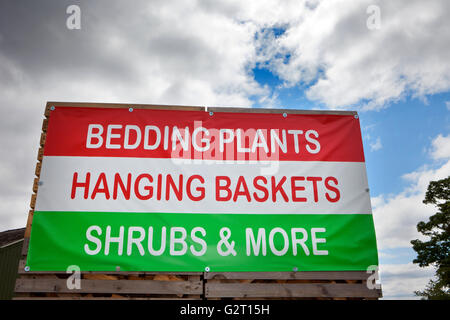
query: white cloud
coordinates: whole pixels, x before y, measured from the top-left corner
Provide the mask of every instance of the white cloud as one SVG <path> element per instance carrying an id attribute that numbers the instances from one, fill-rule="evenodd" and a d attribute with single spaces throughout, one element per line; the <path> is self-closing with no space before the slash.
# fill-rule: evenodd
<path id="1" fill-rule="evenodd" d="M 302 12 L 289 21 L 286 32 L 281 36 L 263 45 L 261 55 L 266 57 L 272 70 L 289 85 L 304 83 L 311 85 L 306 93 L 309 98 L 325 104 L 328 108 L 362 107 L 366 109 L 380 108 L 393 101 L 397 101 L 410 94 L 415 97 L 423 98 L 428 94 L 450 90 L 450 61 L 446 53 L 450 51 L 450 42 L 446 41 L 450 28 L 450 2 L 443 0 L 438 1 L 404 0 L 399 1 L 379 0 L 351 1 L 339 0 L 337 1 L 320 1 L 312 12 Z M 367 6 L 377 4 L 381 11 L 381 28 L 377 30 L 369 30 L 365 24 L 370 15 L 366 13 Z M 289 60 L 282 58 L 290 54 Z"/>
<path id="2" fill-rule="evenodd" d="M 431 155 L 433 159 L 445 159 L 450 158 L 450 134 L 446 136 L 444 136 L 440 134 L 432 141 L 432 146 Z"/>
<path id="3" fill-rule="evenodd" d="M 373 213 L 377 236 L 378 245 L 380 249 L 385 249 L 399 247 L 410 247 L 410 241 L 418 238 L 422 238 L 421 234 L 417 232 L 416 228 L 417 222 L 426 220 L 437 211 L 433 205 L 426 205 L 422 203 L 429 182 L 445 178 L 449 175 L 450 169 L 450 159 L 444 164 L 436 169 L 429 169 L 423 168 L 402 177 L 411 183 L 401 193 L 391 196 L 382 195 L 372 198 Z"/>
<path id="4" fill-rule="evenodd" d="M 430 279 L 433 278 L 435 270 L 432 267 L 422 268 L 417 265 L 412 263 L 406 264 L 384 264 L 380 265 L 380 278 L 382 286 L 383 295 L 383 299 L 419 299 L 421 298 L 414 295 L 414 291 L 422 291 Z"/>
<path id="5" fill-rule="evenodd" d="M 371 151 L 378 151 L 378 150 L 382 149 L 383 145 L 382 147 L 381 139 L 378 137 L 375 142 L 370 144 Z"/>
<path id="6" fill-rule="evenodd" d="M 447 101 L 445 102 L 447 110 L 449 110 L 450 112 L 450 101 Z"/>
<path id="7" fill-rule="evenodd" d="M 401 177 L 410 184 L 401 192 L 395 195 L 381 195 L 372 198 L 372 204 L 379 248 L 382 249 L 400 247 L 410 247 L 409 241 L 417 238 L 421 238 L 421 234 L 417 233 L 416 226 L 419 221 L 427 220 L 429 216 L 436 212 L 436 208 L 431 205 L 426 205 L 422 202 L 424 198 L 429 182 L 445 178 L 450 174 L 450 136 L 443 136 L 440 134 L 431 141 L 432 146 L 431 157 L 434 159 L 444 160 L 437 168 L 432 168 L 425 166 L 420 169 L 410 173 L 405 174 Z"/>

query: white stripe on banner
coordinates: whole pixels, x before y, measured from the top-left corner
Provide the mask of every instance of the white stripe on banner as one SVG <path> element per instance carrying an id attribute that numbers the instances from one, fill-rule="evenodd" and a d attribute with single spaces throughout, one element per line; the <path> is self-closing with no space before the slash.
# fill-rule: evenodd
<path id="1" fill-rule="evenodd" d="M 219 163 L 213 161 L 203 160 L 181 164 L 170 159 L 98 157 L 73 157 L 45 156 L 43 162 L 35 211 L 86 211 L 109 212 L 224 213 L 251 214 L 372 214 L 371 209 L 365 163 L 361 162 L 298 162 L 288 161 L 264 163 L 236 163 L 231 161 Z M 218 176 L 225 177 L 217 180 L 221 188 L 216 195 L 216 180 Z M 89 184 L 85 183 L 89 173 Z M 170 198 L 166 201 L 166 190 Z M 74 173 L 77 174 L 74 185 Z M 182 178 L 180 191 L 180 173 Z"/>

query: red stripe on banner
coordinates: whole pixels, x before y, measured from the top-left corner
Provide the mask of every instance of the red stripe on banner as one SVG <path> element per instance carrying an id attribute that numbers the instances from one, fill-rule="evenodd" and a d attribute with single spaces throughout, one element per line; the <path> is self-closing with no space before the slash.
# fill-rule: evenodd
<path id="1" fill-rule="evenodd" d="M 51 112 L 47 134 L 44 155 L 51 156 L 132 157 L 206 159 L 214 160 L 329 161 L 364 162 L 364 156 L 359 122 L 353 115 L 301 114 L 289 114 L 285 117 L 281 114 L 217 112 L 211 115 L 207 112 L 195 111 L 136 109 L 131 111 L 127 109 L 105 108 L 57 107 Z"/>

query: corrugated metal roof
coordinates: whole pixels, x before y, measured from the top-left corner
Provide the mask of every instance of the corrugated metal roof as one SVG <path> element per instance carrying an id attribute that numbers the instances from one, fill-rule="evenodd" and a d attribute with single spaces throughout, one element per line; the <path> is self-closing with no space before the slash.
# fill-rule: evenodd
<path id="1" fill-rule="evenodd" d="M 0 233 L 0 247 L 2 247 L 11 243 L 19 240 L 24 238 L 25 228 L 22 228 L 18 229 L 9 230 L 1 232 Z"/>

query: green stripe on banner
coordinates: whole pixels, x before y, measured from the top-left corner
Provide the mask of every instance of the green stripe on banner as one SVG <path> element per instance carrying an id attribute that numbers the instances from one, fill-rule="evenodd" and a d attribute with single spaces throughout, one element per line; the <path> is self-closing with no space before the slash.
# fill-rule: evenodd
<path id="1" fill-rule="evenodd" d="M 368 266 L 378 265 L 376 241 L 372 214 L 304 214 L 300 215 L 254 214 L 203 214 L 96 212 L 56 212 L 38 211 L 34 214 L 32 231 L 27 263 L 31 271 L 65 271 L 69 265 L 78 265 L 82 271 L 115 271 L 117 266 L 122 271 L 204 271 L 207 266 L 211 272 L 238 271 L 336 271 L 367 270 Z M 166 242 L 162 243 L 163 226 L 166 231 Z M 107 245 L 108 230 L 112 241 Z M 123 227 L 123 238 L 119 239 L 121 227 Z M 122 254 L 118 252 L 122 245 Z M 153 236 L 149 237 L 151 231 Z"/>

